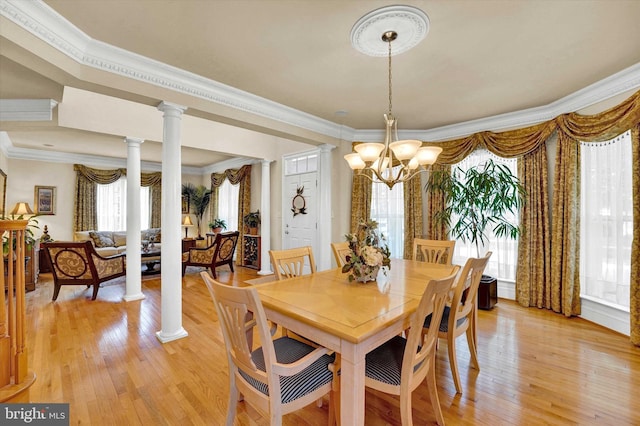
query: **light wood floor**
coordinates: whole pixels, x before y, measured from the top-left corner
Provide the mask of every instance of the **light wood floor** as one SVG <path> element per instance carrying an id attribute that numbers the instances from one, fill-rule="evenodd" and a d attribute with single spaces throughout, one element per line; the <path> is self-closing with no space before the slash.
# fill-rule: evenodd
<path id="1" fill-rule="evenodd" d="M 28 345 L 30 366 L 38 376 L 30 394 L 33 402 L 70 403 L 70 423 L 98 425 L 219 425 L 224 423 L 228 394 L 225 349 L 213 304 L 196 268 L 190 267 L 183 281 L 183 325 L 190 336 L 162 345 L 154 334 L 160 330 L 160 276 L 143 279 L 144 301 L 121 302 L 124 291 L 124 279 L 114 280 L 101 289 L 96 300 L 90 302 L 90 292 L 82 287 L 63 287 L 57 302 L 51 302 L 52 286 L 50 274 L 42 274 L 36 290 L 27 294 Z M 479 312 L 479 348 L 480 372 L 469 367 L 469 356 L 464 336 L 457 340 L 464 394 L 456 395 L 448 364 L 446 344 L 440 345 L 437 364 L 438 393 L 447 425 L 640 425 L 640 350 L 630 344 L 628 338 L 577 318 L 569 319 L 545 310 L 523 308 L 510 301 L 501 300 L 493 310 Z M 366 391 L 366 425 L 399 424 L 399 405 L 396 397 Z M 285 417 L 284 425 L 326 425 L 328 413 L 326 400 L 322 407 L 311 406 Z M 413 414 L 415 425 L 435 424 L 424 383 L 413 393 Z M 222 266 L 219 281 L 237 284 L 257 276 L 254 270 L 238 267 L 233 275 Z M 240 402 L 236 425 L 267 424 L 255 410 Z"/>

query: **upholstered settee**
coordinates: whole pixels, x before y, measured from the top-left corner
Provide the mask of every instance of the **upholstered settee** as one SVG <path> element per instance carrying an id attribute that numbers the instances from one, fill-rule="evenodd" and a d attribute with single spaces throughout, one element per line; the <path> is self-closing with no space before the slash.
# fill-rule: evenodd
<path id="1" fill-rule="evenodd" d="M 109 256 L 126 252 L 126 231 L 98 231 L 90 230 L 88 231 L 79 231 L 74 233 L 74 241 L 91 241 L 97 253 L 102 256 Z M 161 245 L 161 232 L 160 228 L 152 228 L 141 231 L 141 241 L 148 241 L 154 244 L 156 249 L 160 249 Z"/>

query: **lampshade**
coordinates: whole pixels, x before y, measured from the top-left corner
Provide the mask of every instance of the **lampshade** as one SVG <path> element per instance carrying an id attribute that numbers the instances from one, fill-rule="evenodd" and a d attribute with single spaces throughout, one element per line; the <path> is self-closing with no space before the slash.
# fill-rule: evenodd
<path id="1" fill-rule="evenodd" d="M 17 202 L 15 206 L 11 212 L 12 215 L 24 215 L 26 214 L 33 215 L 34 213 L 30 207 L 27 202 Z"/>
<path id="2" fill-rule="evenodd" d="M 186 215 L 184 218 L 182 225 L 185 226 L 194 226 L 194 225 L 191 220 L 190 215 Z"/>

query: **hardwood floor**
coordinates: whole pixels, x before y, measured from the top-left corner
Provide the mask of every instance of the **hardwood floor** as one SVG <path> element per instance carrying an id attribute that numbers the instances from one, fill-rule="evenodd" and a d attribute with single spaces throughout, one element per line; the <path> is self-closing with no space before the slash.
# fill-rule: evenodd
<path id="1" fill-rule="evenodd" d="M 154 335 L 160 328 L 160 276 L 143 277 L 144 301 L 122 302 L 125 278 L 112 281 L 101 288 L 95 301 L 90 301 L 90 291 L 81 286 L 63 286 L 57 301 L 51 302 L 53 287 L 50 274 L 42 274 L 36 290 L 27 294 L 27 312 L 29 364 L 38 377 L 31 390 L 31 402 L 70 402 L 70 424 L 112 425 L 218 425 L 224 423 L 227 404 L 227 366 L 224 343 L 213 304 L 196 268 L 189 267 L 183 282 L 183 326 L 190 336 L 162 345 Z M 464 336 L 457 340 L 458 357 L 464 394 L 456 395 L 448 363 L 446 344 L 441 343 L 437 357 L 438 392 L 445 420 L 450 425 L 640 425 L 640 349 L 631 345 L 628 338 L 578 318 L 569 319 L 546 310 L 523 308 L 513 302 L 501 299 L 492 311 L 480 311 L 478 328 L 480 372 L 470 367 L 468 348 Z M 366 425 L 401 424 L 397 397 L 366 391 Z M 284 425 L 326 425 L 328 416 L 327 399 L 321 407 L 311 406 L 285 417 Z M 413 394 L 414 424 L 435 424 L 424 383 Z M 234 275 L 222 266 L 218 280 L 236 285 L 257 276 L 254 270 L 238 267 Z M 255 410 L 240 402 L 235 425 L 268 424 Z"/>

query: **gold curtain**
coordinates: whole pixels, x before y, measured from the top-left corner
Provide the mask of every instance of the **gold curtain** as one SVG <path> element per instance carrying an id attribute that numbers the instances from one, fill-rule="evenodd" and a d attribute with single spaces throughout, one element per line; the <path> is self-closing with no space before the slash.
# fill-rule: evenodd
<path id="1" fill-rule="evenodd" d="M 74 202 L 74 232 L 87 230 L 96 229 L 97 225 L 97 213 L 96 209 L 97 193 L 97 184 L 107 184 L 114 183 L 124 175 L 126 171 L 125 169 L 106 170 L 93 169 L 76 163 L 73 170 L 76 171 L 76 180 Z"/>
<path id="2" fill-rule="evenodd" d="M 632 139 L 632 160 L 633 168 L 632 172 L 633 214 L 633 237 L 631 254 L 630 291 L 630 332 L 631 341 L 635 346 L 640 346 L 640 123 L 637 123 L 632 129 L 631 133 Z"/>
<path id="3" fill-rule="evenodd" d="M 219 192 L 219 188 L 226 178 L 233 185 L 239 184 L 238 226 L 240 234 L 239 239 L 240 243 L 236 246 L 237 259 L 244 259 L 244 247 L 243 240 L 244 233 L 243 218 L 250 212 L 251 190 L 251 165 L 246 165 L 238 169 L 228 169 L 221 173 L 211 173 L 212 204 L 210 210 L 210 216 L 212 220 L 217 216 L 218 212 Z"/>
<path id="4" fill-rule="evenodd" d="M 96 229 L 97 225 L 97 214 L 96 210 L 97 202 L 97 185 L 100 184 L 104 185 L 113 183 L 126 175 L 126 168 L 121 168 L 110 170 L 104 170 L 91 168 L 78 164 L 74 164 L 74 171 L 76 171 L 76 181 L 74 201 L 74 232 L 86 230 Z M 151 186 L 151 214 L 150 227 L 161 227 L 161 172 L 154 172 L 152 173 L 141 173 L 141 187 Z"/>
<path id="5" fill-rule="evenodd" d="M 404 213 L 404 246 L 403 255 L 404 259 L 413 259 L 413 240 L 417 237 L 422 239 L 423 229 L 422 186 L 420 177 L 416 177 L 404 183 L 403 188 L 404 205 L 405 209 Z"/>
<path id="6" fill-rule="evenodd" d="M 524 202 L 520 210 L 520 224 L 522 232 L 519 239 L 518 264 L 516 275 L 516 299 L 523 307 L 534 306 L 541 308 L 551 309 L 551 267 L 549 202 L 548 183 L 547 150 L 543 145 L 540 148 L 518 159 L 518 175 L 527 191 Z"/>
<path id="7" fill-rule="evenodd" d="M 372 181 L 366 177 L 354 173 L 352 180 L 351 220 L 351 228 L 349 232 L 356 232 L 359 222 L 369 220 L 371 212 Z M 366 171 L 362 173 L 368 173 L 371 177 L 371 171 Z"/>
<path id="8" fill-rule="evenodd" d="M 161 199 L 162 187 L 161 183 L 162 179 L 162 175 L 161 172 L 154 172 L 150 173 L 141 173 L 141 186 L 146 187 L 150 187 L 150 210 L 151 214 L 150 223 L 150 228 L 160 228 L 161 224 L 162 198 Z"/>

